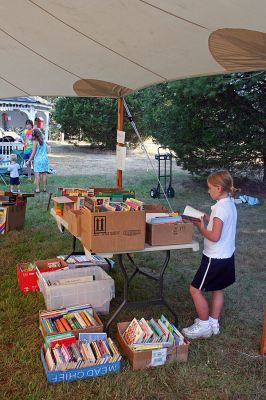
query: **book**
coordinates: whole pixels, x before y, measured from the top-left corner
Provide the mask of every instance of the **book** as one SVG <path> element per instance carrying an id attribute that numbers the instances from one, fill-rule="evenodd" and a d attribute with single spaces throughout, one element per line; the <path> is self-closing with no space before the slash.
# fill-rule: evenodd
<path id="1" fill-rule="evenodd" d="M 129 325 L 125 331 L 123 335 L 124 338 L 126 342 L 130 345 L 134 343 L 136 343 L 141 342 L 144 336 L 145 336 L 145 332 L 143 331 L 136 318 L 134 318 Z"/>
<path id="2" fill-rule="evenodd" d="M 184 219 L 200 221 L 201 219 L 204 215 L 204 213 L 188 205 L 185 208 L 184 213 L 183 211 L 182 218 Z"/>
<path id="3" fill-rule="evenodd" d="M 94 275 L 89 275 L 91 276 L 85 276 L 68 278 L 64 278 L 53 281 L 51 284 L 52 285 L 58 286 L 59 285 L 70 285 L 79 283 L 83 283 L 90 282 L 96 279 Z"/>

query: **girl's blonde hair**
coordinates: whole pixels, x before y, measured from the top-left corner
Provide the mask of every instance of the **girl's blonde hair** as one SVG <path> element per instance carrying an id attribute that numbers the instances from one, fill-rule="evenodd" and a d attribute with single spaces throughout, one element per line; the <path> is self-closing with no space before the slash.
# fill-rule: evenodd
<path id="1" fill-rule="evenodd" d="M 222 188 L 223 192 L 229 193 L 230 194 L 234 197 L 237 193 L 237 189 L 233 187 L 233 179 L 230 173 L 226 170 L 219 170 L 210 174 L 207 180 L 207 182 L 214 186 L 216 186 L 220 185 Z"/>

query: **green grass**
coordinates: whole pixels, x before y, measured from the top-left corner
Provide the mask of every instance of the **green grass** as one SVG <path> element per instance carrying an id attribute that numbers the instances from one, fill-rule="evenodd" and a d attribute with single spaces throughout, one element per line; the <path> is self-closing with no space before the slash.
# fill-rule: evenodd
<path id="1" fill-rule="evenodd" d="M 28 201 L 25 229 L 19 232 L 10 232 L 0 238 L 1 260 L 0 258 L 1 286 L 0 321 L 1 325 L 0 378 L 1 384 L 0 399 L 32 400 L 49 399 L 193 399 L 265 399 L 265 360 L 258 354 L 262 325 L 263 310 L 265 306 L 265 262 L 266 204 L 254 207 L 242 205 L 238 206 L 238 226 L 236 260 L 237 282 L 225 291 L 225 306 L 221 318 L 222 334 L 218 337 L 191 342 L 188 363 L 166 365 L 155 369 L 133 372 L 127 360 L 123 358 L 121 374 L 94 379 L 55 385 L 48 384 L 44 375 L 39 355 L 42 338 L 38 328 L 38 311 L 44 308 L 44 303 L 41 293 L 24 295 L 18 290 L 15 267 L 17 263 L 53 257 L 70 252 L 72 244 L 70 234 L 60 234 L 53 219 L 46 210 L 48 194 L 42 193 Z M 194 308 L 187 289 L 200 261 L 200 252 L 194 253 L 188 250 L 172 253 L 169 267 L 165 277 L 165 293 L 167 298 L 179 314 L 180 328 L 191 322 L 195 316 Z M 177 196 L 170 201 L 174 209 L 182 211 L 187 203 L 208 212 L 212 203 L 206 192 L 206 187 L 183 173 L 175 173 L 172 180 Z M 134 176 L 127 173 L 124 179 L 124 188 L 135 189 L 137 197 L 149 202 L 166 204 L 165 200 L 150 200 L 149 190 L 156 185 L 154 177 L 145 172 Z M 49 190 L 55 191 L 58 186 L 114 186 L 114 181 L 101 176 L 83 177 L 49 177 Z M 130 294 L 132 299 L 142 299 L 157 294 L 152 282 L 142 277 L 133 280 Z M 162 312 L 171 317 L 163 307 L 151 307 L 147 309 L 130 309 L 123 312 L 119 320 L 130 320 L 133 316 L 156 317 Z M 122 301 L 123 285 L 123 277 L 117 267 L 112 273 L 116 286 L 116 297 L 111 304 L 111 314 Z M 146 267 L 155 269 L 163 256 L 149 254 L 149 258 L 139 255 L 134 258 Z M 27 183 L 22 183 L 23 190 L 28 191 L 33 187 Z M 199 240 L 202 248 L 202 238 L 194 231 L 194 239 Z M 115 336 L 115 323 L 111 328 L 111 337 Z"/>

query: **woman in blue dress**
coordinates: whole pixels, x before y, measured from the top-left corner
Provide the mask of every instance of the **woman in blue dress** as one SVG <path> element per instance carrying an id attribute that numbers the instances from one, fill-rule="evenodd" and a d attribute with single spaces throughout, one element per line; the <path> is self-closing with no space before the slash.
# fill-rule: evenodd
<path id="1" fill-rule="evenodd" d="M 42 177 L 43 187 L 43 191 L 46 192 L 47 188 L 47 173 L 49 169 L 49 164 L 46 144 L 43 138 L 43 136 L 39 129 L 35 128 L 34 127 L 32 136 L 33 142 L 33 146 L 31 155 L 26 164 L 26 165 L 33 160 L 33 166 L 35 178 L 35 186 L 36 184 L 35 192 L 40 194 L 40 176 Z"/>

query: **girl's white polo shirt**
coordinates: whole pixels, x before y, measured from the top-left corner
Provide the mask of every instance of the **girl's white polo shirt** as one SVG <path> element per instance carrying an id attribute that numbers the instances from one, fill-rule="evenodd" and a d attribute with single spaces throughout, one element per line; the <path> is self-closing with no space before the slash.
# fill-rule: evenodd
<path id="1" fill-rule="evenodd" d="M 234 199 L 230 197 L 226 197 L 217 201 L 217 203 L 211 207 L 212 210 L 207 228 L 207 230 L 212 230 L 213 223 L 213 219 L 216 217 L 220 219 L 223 223 L 223 226 L 220 239 L 216 242 L 211 241 L 205 238 L 204 241 L 204 248 L 203 252 L 207 257 L 214 258 L 230 258 L 233 254 L 235 250 L 235 237 L 236 233 L 237 213 L 234 201 Z"/>

